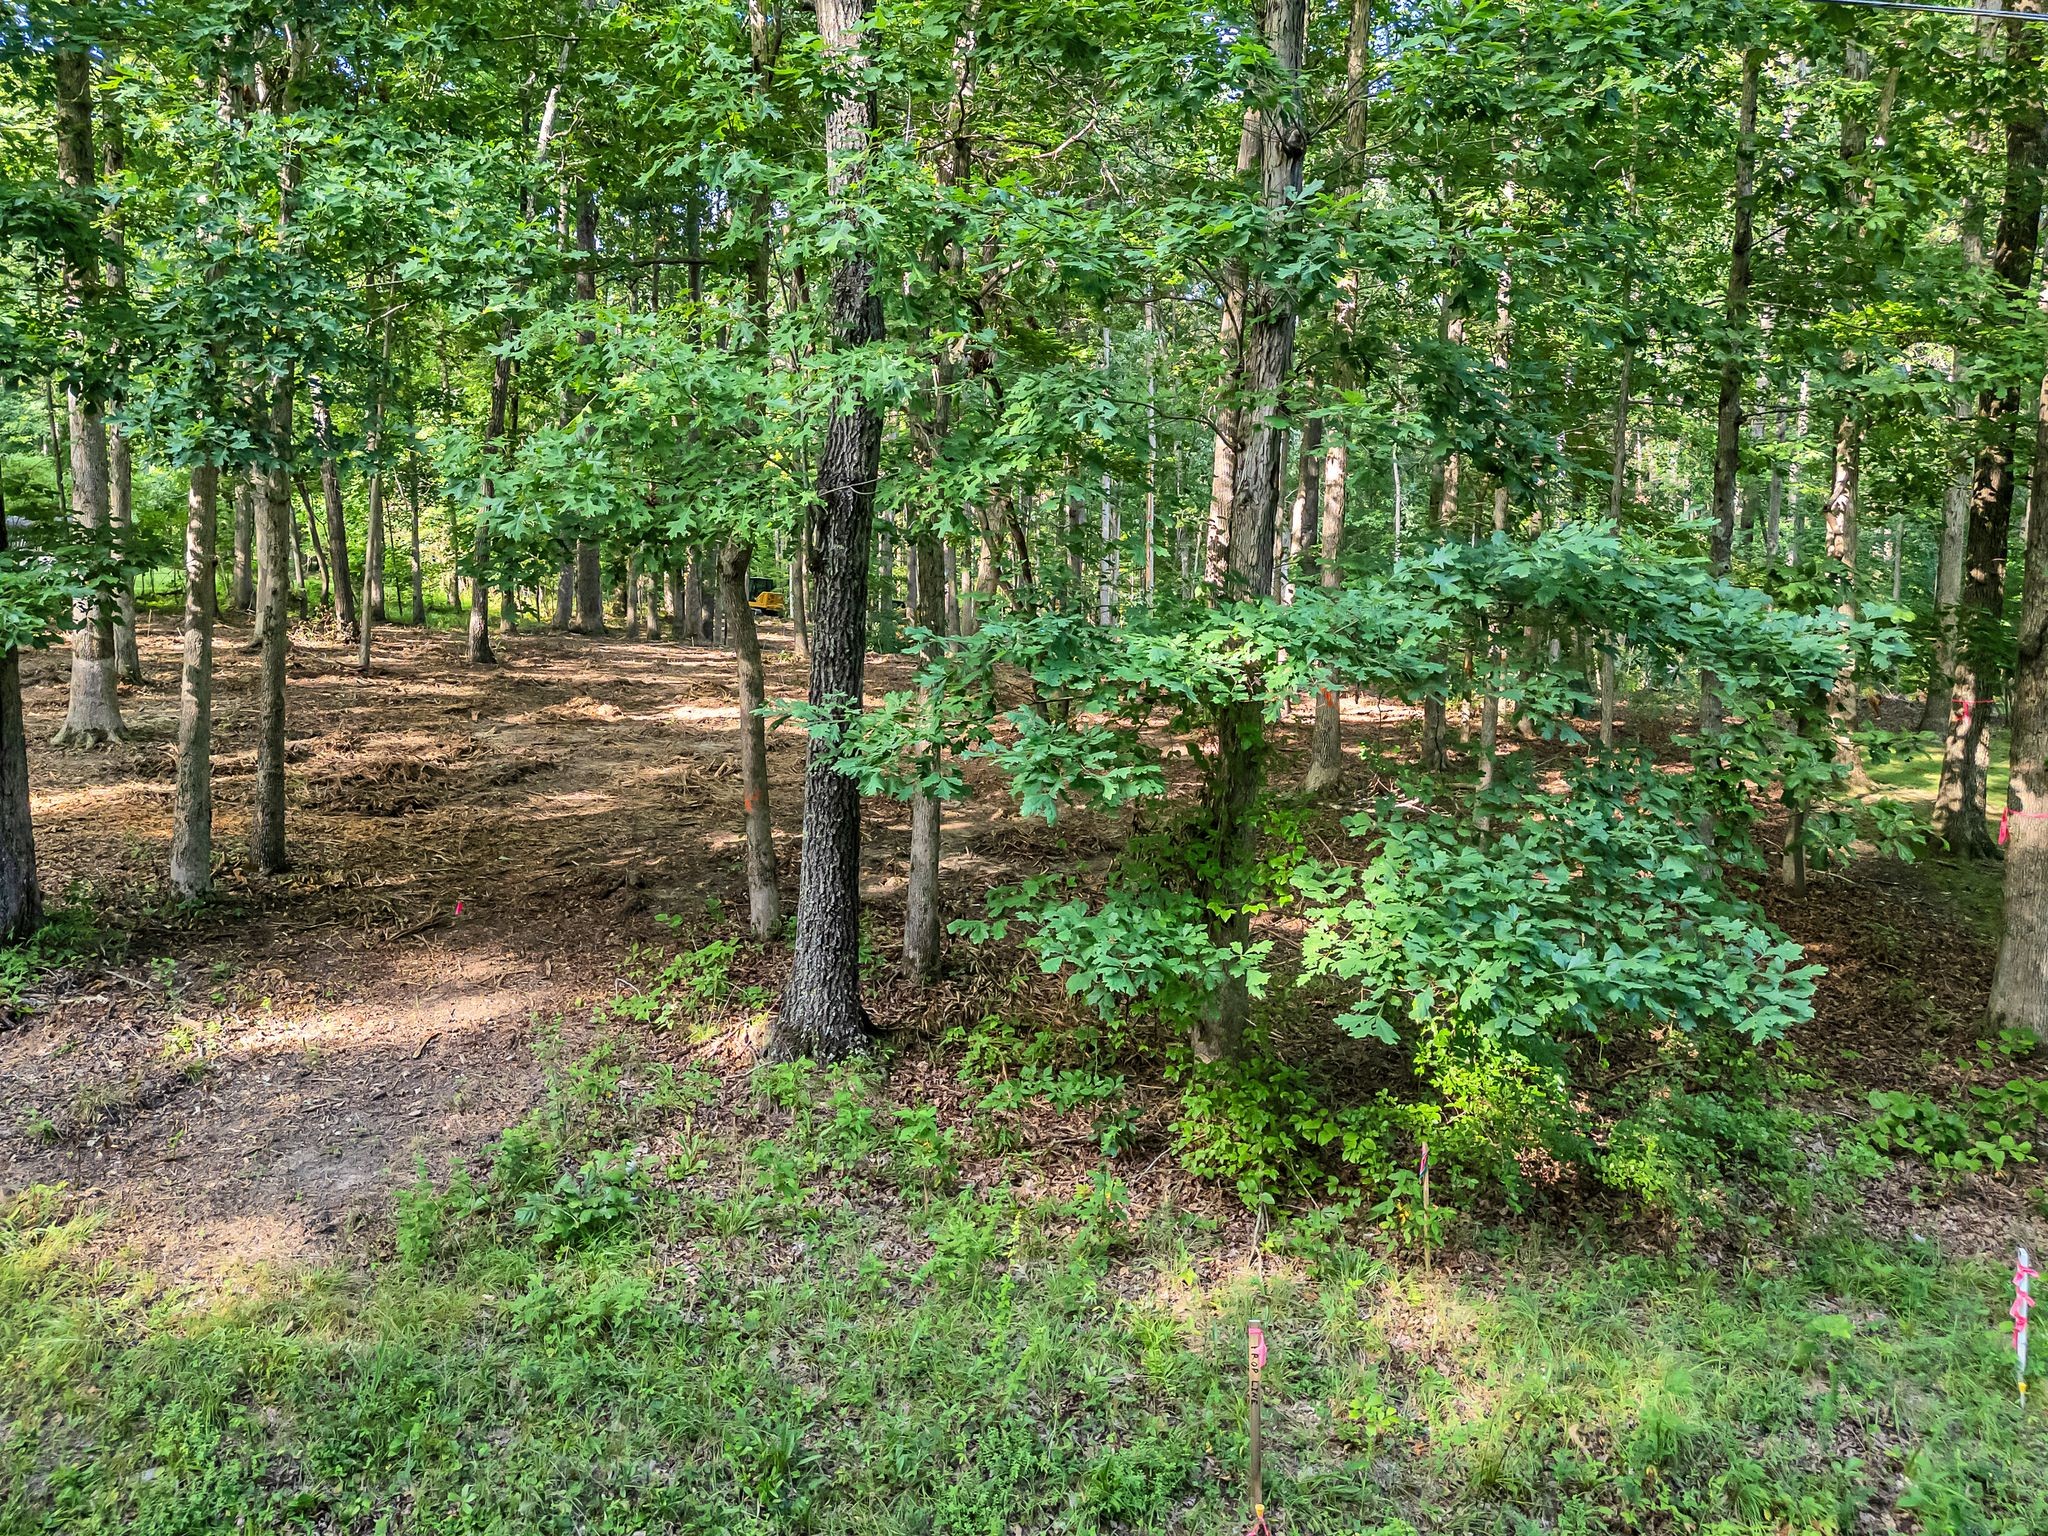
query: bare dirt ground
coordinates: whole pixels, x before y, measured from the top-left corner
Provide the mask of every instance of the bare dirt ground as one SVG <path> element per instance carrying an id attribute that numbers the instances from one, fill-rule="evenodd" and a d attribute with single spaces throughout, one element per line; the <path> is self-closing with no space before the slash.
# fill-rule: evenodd
<path id="1" fill-rule="evenodd" d="M 162 884 L 168 853 L 176 700 L 175 635 L 159 620 L 142 634 L 148 682 L 121 697 L 131 740 L 104 752 L 61 752 L 44 745 L 64 714 L 66 656 L 36 655 L 24 667 L 41 876 L 53 901 L 70 889 L 129 931 L 125 954 L 101 976 L 51 978 L 0 1038 L 0 1189 L 60 1179 L 110 1195 L 131 1238 L 179 1271 L 201 1273 L 231 1260 L 304 1259 L 332 1248 L 413 1166 L 491 1138 L 533 1102 L 542 1086 L 532 1044 L 559 1019 L 573 1033 L 582 1003 L 610 992 L 630 945 L 663 936 L 653 914 L 743 901 L 730 660 L 713 647 L 533 634 L 498 639 L 501 666 L 467 668 L 458 635 L 380 626 L 372 676 L 358 677 L 352 652 L 313 627 L 298 634 L 289 685 L 289 875 L 265 880 L 243 869 L 253 783 L 254 665 L 243 630 L 221 627 L 216 690 L 217 900 L 196 914 L 171 902 Z M 802 739 L 786 726 L 770 747 L 779 821 L 799 824 Z M 889 885 L 890 806 L 877 806 L 871 846 L 877 896 Z M 803 675 L 770 635 L 771 691 L 801 693 Z"/>
<path id="2" fill-rule="evenodd" d="M 353 652 L 316 625 L 298 631 L 289 687 L 291 873 L 267 880 L 244 870 L 252 782 L 255 668 L 245 629 L 220 628 L 215 696 L 218 896 L 196 912 L 169 900 L 162 883 L 168 850 L 176 692 L 175 630 L 161 618 L 144 623 L 145 684 L 121 694 L 131 740 L 99 753 L 45 746 L 64 714 L 66 655 L 31 656 L 24 667 L 38 849 L 46 892 L 87 903 L 124 942 L 112 959 L 38 982 L 18 1016 L 0 1019 L 0 1193 L 45 1181 L 97 1192 L 114 1211 L 108 1232 L 177 1282 L 218 1282 L 243 1264 L 321 1260 L 352 1245 L 416 1168 L 474 1154 L 540 1098 L 539 1047 L 556 1038 L 572 1051 L 591 1033 L 590 1004 L 615 992 L 633 946 L 676 942 L 663 913 L 702 934 L 744 912 L 731 660 L 715 647 L 534 633 L 497 638 L 500 666 L 468 668 L 456 634 L 380 626 L 372 676 L 358 677 Z M 1821 883 L 1806 904 L 1770 897 L 1774 917 L 1830 966 L 1815 1027 L 1797 1043 L 1849 1102 L 1871 1085 L 1932 1087 L 1961 1048 L 1954 1031 L 1988 981 L 1989 946 L 1962 936 L 1924 880 L 1891 867 Z M 1083 818 L 1055 829 L 1017 820 L 993 794 L 948 810 L 946 875 L 954 915 L 977 911 L 985 888 L 1019 872 L 1099 859 L 1118 843 L 1115 828 Z M 1009 962 L 959 948 L 938 996 L 915 998 L 884 980 L 869 1004 L 879 1024 L 926 1034 L 1012 995 Z M 1898 1226 L 1928 1225 L 1964 1248 L 2001 1249 L 2023 1200 L 2013 1181 L 1983 1180 L 1927 1214 L 1909 1186 L 1873 1192 Z M 899 904 L 908 819 L 899 805 L 869 802 L 863 860 L 880 933 Z M 793 904 L 804 743 L 789 725 L 769 742 L 787 904 Z M 1405 741 L 1411 711 L 1351 699 L 1346 735 Z M 779 628 L 765 634 L 771 698 L 801 695 L 806 681 Z M 950 1075 L 921 1060 L 898 1074 L 909 1097 L 957 1098 Z M 870 696 L 908 681 L 904 662 L 870 659 Z M 1298 773 L 1307 732 L 1285 731 L 1276 774 Z M 1362 806 L 1375 787 L 1355 768 L 1344 800 Z M 1077 1169 L 1093 1155 L 1084 1129 L 1071 1139 Z"/>

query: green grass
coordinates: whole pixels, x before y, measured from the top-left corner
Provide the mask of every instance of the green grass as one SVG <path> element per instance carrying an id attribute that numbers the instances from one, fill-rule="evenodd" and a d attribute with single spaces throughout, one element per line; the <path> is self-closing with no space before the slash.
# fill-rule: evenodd
<path id="1" fill-rule="evenodd" d="M 1896 798 L 1918 805 L 1924 814 L 1931 812 L 1942 766 L 1943 744 L 1939 736 L 1929 735 L 1902 739 L 1899 752 L 1868 767 L 1873 783 Z M 1987 803 L 1994 818 L 2006 801 L 2010 759 L 2003 731 L 1994 729 L 1987 733 L 1990 765 L 1987 780 Z"/>
<path id="2" fill-rule="evenodd" d="M 1610 1258 L 1551 1242 L 1495 1237 L 1447 1278 L 1344 1243 L 1288 1239 L 1255 1263 L 1199 1218 L 1160 1211 L 1134 1222 L 1109 1179 L 1038 1195 L 961 1185 L 953 1142 L 925 1109 L 894 1110 L 858 1080 L 767 1070 L 715 1140 L 689 1129 L 718 1086 L 602 1054 L 560 1079 L 549 1106 L 501 1141 L 490 1175 L 423 1182 L 399 1198 L 395 1258 L 307 1274 L 252 1276 L 209 1298 L 177 1294 L 103 1253 L 94 1211 L 57 1192 L 30 1192 L 0 1222 L 0 1531 L 867 1532 L 1223 1532 L 1245 1526 L 1244 1325 L 1262 1316 L 1273 1350 L 1267 1390 L 1267 1494 L 1279 1532 L 1686 1532 L 1736 1536 L 1877 1529 L 2021 1534 L 2048 1530 L 2048 1428 L 2016 1407 L 2001 1320 L 2010 1285 L 1998 1269 L 1833 1233 L 1779 1258 Z"/>

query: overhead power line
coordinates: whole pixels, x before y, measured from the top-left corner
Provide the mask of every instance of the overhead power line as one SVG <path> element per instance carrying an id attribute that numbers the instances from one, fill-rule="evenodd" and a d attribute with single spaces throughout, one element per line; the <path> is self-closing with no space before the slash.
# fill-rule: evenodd
<path id="1" fill-rule="evenodd" d="M 1865 8 L 1886 9 L 1954 15 L 2001 21 L 2048 22 L 2048 13 L 1925 3 L 1914 0 L 1811 0 L 1811 3 L 1860 6 Z"/>

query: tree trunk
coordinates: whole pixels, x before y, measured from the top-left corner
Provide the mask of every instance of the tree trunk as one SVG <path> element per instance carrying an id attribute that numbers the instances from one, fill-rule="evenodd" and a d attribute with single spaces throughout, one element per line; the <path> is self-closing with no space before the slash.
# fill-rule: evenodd
<path id="1" fill-rule="evenodd" d="M 595 540 L 579 540 L 576 549 L 576 630 L 585 636 L 605 636 L 608 632 L 604 612 L 601 545 Z"/>
<path id="2" fill-rule="evenodd" d="M 2048 517 L 2030 508 L 2024 552 L 2025 565 L 2013 685 L 2013 707 L 2008 802 L 2001 819 L 2000 840 L 2005 849 L 2004 930 L 1987 1012 L 1993 1026 L 2027 1030 L 2048 1043 Z"/>
<path id="3" fill-rule="evenodd" d="M 1204 548 L 1204 579 L 1213 590 L 1228 585 L 1231 525 L 1237 476 L 1236 460 L 1242 443 L 1244 399 L 1248 361 L 1244 344 L 1247 276 L 1241 262 L 1228 265 L 1222 275 L 1219 350 L 1224 366 L 1220 403 L 1216 412 L 1208 522 Z M 1241 181 L 1261 162 L 1263 136 L 1257 110 L 1248 110 L 1241 134 L 1236 167 Z"/>
<path id="4" fill-rule="evenodd" d="M 1830 495 L 1824 506 L 1826 550 L 1838 569 L 1842 596 L 1841 611 L 1852 618 L 1855 612 L 1860 544 L 1860 483 L 1862 428 L 1856 413 L 1845 410 L 1838 420 Z M 1852 782 L 1863 788 L 1869 784 L 1860 765 L 1851 734 L 1860 725 L 1860 707 L 1854 665 L 1845 665 L 1838 675 L 1829 701 L 1829 713 L 1834 723 L 1837 756 L 1851 768 Z"/>
<path id="5" fill-rule="evenodd" d="M 671 614 L 671 640 L 693 642 L 697 639 L 692 626 L 683 569 L 672 565 L 666 574 Z"/>
<path id="6" fill-rule="evenodd" d="M 189 472 L 184 551 L 185 589 L 173 824 L 169 864 L 169 880 L 176 894 L 189 900 L 205 895 L 211 888 L 213 799 L 211 763 L 213 634 L 212 596 L 214 591 L 218 469 L 210 464 L 195 464 Z"/>
<path id="7" fill-rule="evenodd" d="M 416 469 L 408 478 L 408 501 L 410 524 L 410 623 L 420 626 L 426 625 L 426 612 L 424 604 L 423 569 L 421 554 L 420 519 L 417 474 Z"/>
<path id="8" fill-rule="evenodd" d="M 903 959 L 905 972 L 921 985 L 937 977 L 942 959 L 943 914 L 940 884 L 942 803 L 934 796 L 919 793 L 912 798 Z M 938 537 L 933 533 L 919 534 L 914 550 L 912 603 L 914 624 L 937 634 L 944 624 L 944 596 L 939 569 L 943 558 Z M 943 656 L 943 646 L 934 642 L 924 649 L 927 661 Z M 934 742 L 929 749 L 935 755 L 944 751 L 944 744 Z"/>
<path id="9" fill-rule="evenodd" d="M 637 566 L 634 553 L 629 549 L 624 553 L 623 606 L 625 639 L 636 641 L 641 637 L 642 627 L 640 613 Z"/>
<path id="10" fill-rule="evenodd" d="M 1459 453 L 1450 452 L 1439 464 L 1432 482 L 1432 518 L 1438 539 L 1448 538 L 1459 515 L 1459 497 L 1462 465 Z M 1447 735 L 1447 696 L 1433 691 L 1424 696 L 1420 766 L 1429 772 L 1443 772 L 1448 768 Z M 1461 299 L 1455 294 L 1446 296 L 1442 318 L 1442 335 L 1446 345 L 1461 346 L 1465 340 L 1466 322 Z"/>
<path id="11" fill-rule="evenodd" d="M 316 440 L 319 447 L 324 520 L 324 542 L 319 541 L 326 578 L 334 601 L 337 633 L 345 640 L 355 638 L 358 632 L 357 604 L 348 550 L 346 523 L 332 432 L 331 416 L 321 381 L 309 380 Z"/>
<path id="12" fill-rule="evenodd" d="M 466 653 L 467 662 L 474 665 L 496 664 L 490 640 L 490 572 L 489 505 L 496 495 L 495 470 L 504 455 L 507 408 L 510 395 L 512 362 L 508 355 L 497 357 L 491 385 L 484 445 L 486 472 L 479 481 L 479 500 L 475 522 Z"/>
<path id="13" fill-rule="evenodd" d="M 1959 446 L 1944 496 L 1942 532 L 1937 555 L 1934 595 L 1936 629 L 1935 648 L 1924 707 L 1916 729 L 1930 732 L 1944 721 L 1952 698 L 1958 619 L 1974 466 L 1966 441 Z M 2048 429 L 2048 376 L 2043 377 L 2035 465 L 2048 465 L 2041 452 L 2041 434 Z M 1958 400 L 1957 416 L 1966 425 L 1974 414 L 1968 402 Z M 1950 372 L 1953 380 L 1957 365 L 1952 360 Z"/>
<path id="14" fill-rule="evenodd" d="M 1612 521 L 1619 522 L 1626 484 L 1631 398 L 1630 400 L 1633 347 L 1625 341 L 1620 348 L 1618 389 L 1612 427 L 1611 464 L 1608 516 Z"/>
<path id="15" fill-rule="evenodd" d="M 1328 590 L 1342 585 L 1341 562 L 1348 475 L 1348 444 L 1339 438 L 1328 445 L 1323 462 L 1320 543 L 1320 584 Z M 1308 793 L 1320 794 L 1335 786 L 1342 777 L 1341 710 L 1335 692 L 1325 689 L 1318 692 L 1312 737 L 1311 763 L 1303 786 Z"/>
<path id="16" fill-rule="evenodd" d="M 836 767 L 836 745 L 813 737 L 807 753 L 803 847 L 794 966 L 769 1043 L 773 1057 L 836 1060 L 867 1048 L 870 1025 L 860 999 L 860 796 L 856 783 Z M 817 496 L 809 513 L 805 554 L 811 588 L 809 700 L 832 723 L 849 724 L 861 711 L 864 680 L 868 562 L 881 433 L 881 415 L 863 399 L 841 397 L 833 401 L 819 460 Z M 835 347 L 843 353 L 883 339 L 882 313 L 870 255 L 857 246 L 840 257 L 832 273 L 829 310 Z M 835 100 L 825 127 L 828 191 L 832 202 L 844 211 L 864 174 L 872 125 L 869 98 L 862 88 Z M 859 45 L 866 0 L 818 0 L 817 15 L 824 52 L 857 77 L 865 65 Z"/>
<path id="17" fill-rule="evenodd" d="M 106 430 L 109 465 L 109 518 L 117 550 L 126 556 L 126 546 L 133 529 L 133 471 L 131 446 L 119 426 L 108 426 Z M 137 636 L 137 610 L 132 576 L 124 571 L 119 578 L 113 633 L 117 680 L 139 685 L 143 680 Z"/>
<path id="18" fill-rule="evenodd" d="M 764 723 L 759 713 L 765 702 L 765 682 L 760 646 L 747 591 L 751 548 L 736 540 L 722 547 L 718 563 L 721 602 L 730 614 L 735 645 L 739 720 L 739 757 L 745 831 L 750 930 L 756 940 L 765 942 L 776 936 L 782 914 L 771 810 Z"/>
<path id="19" fill-rule="evenodd" d="M 1724 314 L 1727 333 L 1720 373 L 1714 465 L 1714 523 L 1710 544 L 1710 569 L 1716 574 L 1727 574 L 1731 564 L 1736 518 L 1746 341 L 1743 334 L 1747 321 L 1754 225 L 1757 99 L 1762 50 L 1753 46 L 1744 54 L 1735 167 L 1734 223 Z"/>
<path id="20" fill-rule="evenodd" d="M 54 739 L 59 745 L 99 745 L 126 737 L 117 701 L 111 604 L 102 597 L 89 597 L 74 603 L 74 633 L 67 718 Z M 57 110 L 57 155 L 59 176 L 89 220 L 96 215 L 92 122 L 91 55 L 84 45 L 65 38 L 51 52 Z M 109 520 L 109 469 L 106 433 L 99 403 L 72 386 L 67 392 L 70 442 L 72 515 L 88 543 L 105 534 Z M 80 325 L 79 311 L 99 293 L 100 274 L 96 257 L 89 251 L 67 257 L 64 274 L 65 306 Z"/>
<path id="21" fill-rule="evenodd" d="M 1282 289 L 1256 277 L 1245 285 L 1242 318 L 1244 402 L 1236 413 L 1227 539 L 1213 595 L 1220 602 L 1271 592 L 1273 553 L 1287 438 L 1282 401 L 1291 382 L 1296 321 L 1292 298 Z M 1219 714 L 1216 765 L 1206 796 L 1217 875 L 1203 894 L 1212 912 L 1211 938 L 1220 945 L 1240 947 L 1250 940 L 1250 913 L 1243 908 L 1240 888 L 1256 855 L 1256 802 L 1264 781 L 1268 747 L 1261 704 L 1248 700 L 1226 705 Z M 1299 93 L 1306 24 L 1306 0 L 1269 0 L 1264 20 L 1266 43 L 1283 87 L 1272 107 L 1256 115 L 1261 202 L 1274 215 L 1289 206 L 1301 186 L 1308 137 Z M 1248 989 L 1242 977 L 1227 977 L 1194 1025 L 1191 1044 L 1198 1058 L 1213 1060 L 1238 1055 L 1250 1009 Z M 1217 464 L 1224 458 L 1224 433 L 1218 433 Z M 1212 540 L 1212 569 L 1219 552 Z"/>
<path id="22" fill-rule="evenodd" d="M 700 643 L 707 637 L 703 619 L 704 601 L 701 558 L 698 551 L 691 550 L 686 557 L 683 581 L 683 611 L 687 616 L 688 637 L 692 643 Z"/>
<path id="23" fill-rule="evenodd" d="M 1323 423 L 1320 417 L 1311 417 L 1302 427 L 1299 457 L 1299 476 L 1291 506 L 1285 559 L 1278 575 L 1278 598 L 1284 603 L 1294 602 L 1296 581 L 1312 531 L 1320 521 L 1320 499 L 1323 477 Z"/>
<path id="24" fill-rule="evenodd" d="M 807 561 L 808 533 L 806 529 L 800 534 L 799 548 L 790 565 L 789 615 L 792 627 L 792 641 L 794 654 L 799 662 L 808 664 L 811 659 L 807 589 L 805 570 Z"/>
<path id="25" fill-rule="evenodd" d="M 254 542 L 262 480 L 259 472 L 253 471 L 235 477 L 233 490 L 234 512 L 231 606 L 242 613 L 252 613 L 255 607 Z"/>
<path id="26" fill-rule="evenodd" d="M 27 936 L 41 921 L 42 903 L 34 847 L 25 719 L 21 689 L 18 650 L 11 647 L 0 653 L 0 939 L 15 940 Z M 0 494 L 0 555 L 7 551 L 5 494 Z"/>
<path id="27" fill-rule="evenodd" d="M 366 443 L 371 462 L 366 491 L 366 535 L 362 618 L 365 631 L 373 623 L 387 623 L 384 562 L 385 556 L 385 475 L 377 458 L 383 443 L 383 398 L 381 377 L 370 398 Z M 388 369 L 391 351 L 390 323 L 388 316 L 382 329 L 380 360 L 383 367 Z M 368 653 L 366 640 L 364 654 L 365 670 Z"/>
<path id="28" fill-rule="evenodd" d="M 119 425 L 107 426 L 109 466 L 109 517 L 116 547 L 126 556 L 126 544 L 133 529 L 133 471 L 131 446 Z M 137 613 L 132 575 L 123 570 L 115 596 L 117 607 L 113 635 L 118 680 L 139 685 L 143 680 L 136 630 Z M 104 170 L 109 181 L 119 180 L 125 169 L 125 138 L 118 98 L 110 98 L 105 109 Z M 107 288 L 118 297 L 126 291 L 124 235 L 118 213 L 109 219 L 106 242 L 110 258 L 107 274 Z"/>
<path id="29" fill-rule="evenodd" d="M 269 427 L 271 450 L 277 457 L 267 474 L 256 541 L 258 576 L 255 624 L 259 653 L 257 769 L 251 851 L 258 871 L 277 875 L 288 868 L 286 837 L 286 683 L 289 648 L 288 609 L 291 585 L 289 558 L 295 536 L 288 455 L 292 438 L 294 379 L 290 363 L 272 381 Z"/>
<path id="30" fill-rule="evenodd" d="M 559 567 L 555 608 L 552 618 L 551 629 L 565 634 L 572 627 L 576 588 L 576 562 L 573 546 Z"/>
<path id="31" fill-rule="evenodd" d="M 2022 390 L 2017 382 L 1980 392 L 1976 410 L 1978 449 L 1973 479 L 1953 685 L 1953 708 L 1933 817 L 1933 831 L 1959 857 L 1991 857 L 1998 851 L 1986 827 L 1989 716 L 2005 682 L 2003 657 L 2005 586 L 2016 435 Z M 2006 163 L 2001 209 L 1990 265 L 2011 326 L 2024 322 L 2023 306 L 2032 282 L 2042 206 L 2040 162 L 2044 123 L 2038 97 L 2039 49 L 2036 26 L 2009 20 L 2007 28 L 2007 76 L 2017 84 L 2006 120 Z M 2013 11 L 2039 12 L 2039 0 L 2014 0 Z"/>

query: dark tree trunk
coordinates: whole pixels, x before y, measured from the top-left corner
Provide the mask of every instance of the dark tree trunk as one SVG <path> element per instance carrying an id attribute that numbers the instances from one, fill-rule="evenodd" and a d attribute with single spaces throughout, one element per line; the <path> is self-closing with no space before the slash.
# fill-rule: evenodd
<path id="1" fill-rule="evenodd" d="M 234 485 L 233 567 L 230 603 L 233 608 L 244 613 L 252 613 L 255 606 L 254 549 L 255 530 L 260 514 L 258 509 L 263 483 L 259 473 L 253 471 L 236 477 Z"/>
<path id="2" fill-rule="evenodd" d="M 596 540 L 578 540 L 576 555 L 576 587 L 577 631 L 587 636 L 602 636 L 608 633 L 604 612 L 601 549 Z"/>
<path id="3" fill-rule="evenodd" d="M 321 382 L 309 381 L 316 439 L 320 450 L 320 476 L 323 495 L 324 539 L 319 544 L 326 577 L 333 598 L 337 632 L 345 639 L 355 638 L 358 628 L 357 603 L 349 558 L 345 517 L 333 440 L 331 417 Z"/>
<path id="4" fill-rule="evenodd" d="M 573 547 L 559 567 L 555 606 L 551 626 L 555 631 L 566 633 L 571 628 L 574 608 L 576 588 L 576 563 Z"/>
<path id="5" fill-rule="evenodd" d="M 1988 1010 L 1992 1025 L 2026 1030 L 2048 1043 L 2048 514 L 2036 507 L 2028 516 L 2021 612 L 2013 684 L 2013 710 L 2008 803 L 2001 816 L 2000 842 L 2005 848 L 2004 929 Z"/>
<path id="6" fill-rule="evenodd" d="M 288 867 L 285 823 L 286 681 L 289 652 L 288 608 L 292 583 L 289 562 L 294 539 L 294 517 L 291 504 L 290 465 L 285 459 L 292 437 L 294 381 L 289 364 L 273 381 L 269 423 L 271 446 L 278 459 L 268 471 L 257 534 L 258 585 L 255 628 L 260 655 L 259 667 L 256 799 L 251 848 L 257 869 L 264 874 L 278 874 Z"/>
<path id="7" fill-rule="evenodd" d="M 2017 380 L 2004 387 L 1982 390 L 1977 401 L 1978 450 L 1972 488 L 1953 682 L 1953 706 L 1932 828 L 1954 853 L 1967 857 L 1994 857 L 1998 850 L 1986 826 L 1989 716 L 2006 680 L 2003 655 L 2005 589 L 2013 493 L 2016 426 L 2021 418 L 2022 386 Z M 2043 114 L 2039 99 L 2039 28 L 2011 20 L 2007 27 L 2007 73 L 2016 89 L 2006 120 L 2006 165 L 2000 216 L 1990 263 L 2007 325 L 2024 326 L 2038 243 L 2042 201 Z M 2039 0 L 2015 0 L 2013 11 L 2039 12 Z"/>
<path id="8" fill-rule="evenodd" d="M 860 796 L 856 783 L 836 767 L 836 747 L 814 737 L 807 754 L 803 843 L 794 964 L 770 1040 L 769 1053 L 778 1058 L 840 1059 L 867 1049 L 870 1025 L 860 999 Z M 833 722 L 849 724 L 862 710 L 869 552 L 881 433 L 880 413 L 863 399 L 841 397 L 833 403 L 819 460 L 817 497 L 810 511 L 805 558 L 810 591 L 811 704 Z M 870 346 L 884 335 L 872 258 L 858 248 L 841 257 L 832 274 L 829 306 L 834 346 L 843 352 Z M 865 170 L 872 124 L 869 98 L 856 90 L 834 101 L 825 130 L 829 195 L 842 208 L 850 203 Z M 866 0 L 819 0 L 817 14 L 824 51 L 857 73 L 865 65 L 858 48 Z"/>
<path id="9" fill-rule="evenodd" d="M 1229 601 L 1271 592 L 1275 538 L 1287 439 L 1282 403 L 1292 375 L 1296 316 L 1291 297 L 1256 276 L 1245 286 L 1242 331 L 1247 402 L 1237 411 L 1229 517 L 1215 599 Z M 1242 946 L 1250 939 L 1250 915 L 1242 906 L 1240 888 L 1256 855 L 1256 803 L 1264 781 L 1268 747 L 1261 704 L 1249 701 L 1226 706 L 1219 716 L 1216 763 L 1206 796 L 1212 854 L 1217 874 L 1204 894 L 1212 911 L 1211 934 L 1220 945 Z M 1283 86 L 1278 102 L 1258 114 L 1256 124 L 1262 202 L 1276 212 L 1286 207 L 1302 185 L 1307 133 L 1299 90 L 1306 24 L 1306 0 L 1268 0 L 1264 36 Z M 1224 982 L 1194 1026 L 1192 1044 L 1198 1058 L 1217 1059 L 1237 1055 L 1249 1016 L 1250 1000 L 1244 980 L 1233 976 Z M 1212 569 L 1218 553 L 1212 527 Z M 1220 444 L 1216 457 L 1219 474 L 1224 455 Z"/>
<path id="10" fill-rule="evenodd" d="M 687 637 L 691 643 L 698 643 L 705 638 L 702 616 L 704 602 L 701 558 L 697 551 L 691 550 L 686 557 L 683 584 L 682 610 L 686 617 Z"/>
<path id="11" fill-rule="evenodd" d="M 26 936 L 40 923 L 42 906 L 33 835 L 27 747 L 18 650 L 11 647 L 0 653 L 0 939 L 13 940 Z M 7 550 L 6 507 L 0 495 L 0 555 Z"/>

